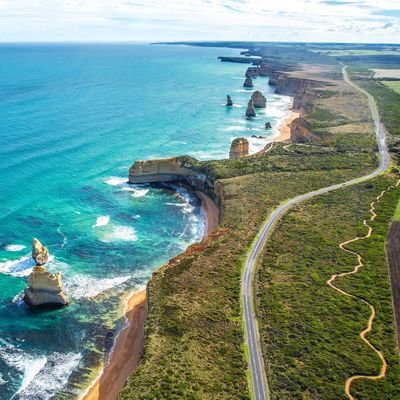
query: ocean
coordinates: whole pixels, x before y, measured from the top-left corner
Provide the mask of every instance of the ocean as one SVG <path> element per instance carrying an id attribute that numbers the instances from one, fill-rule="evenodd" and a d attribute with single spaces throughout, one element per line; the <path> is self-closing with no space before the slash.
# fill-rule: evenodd
<path id="1" fill-rule="evenodd" d="M 128 169 L 135 160 L 186 154 L 202 159 L 227 158 L 231 140 L 240 136 L 269 135 L 267 140 L 251 139 L 251 151 L 257 151 L 276 135 L 278 126 L 288 113 L 290 98 L 274 94 L 267 84 L 268 78 L 257 78 L 255 88 L 263 91 L 268 100 L 267 110 L 260 112 L 255 120 L 245 120 L 244 114 L 251 91 L 242 88 L 247 65 L 218 62 L 217 55 L 239 55 L 239 50 L 180 46 L 145 45 L 3 44 L 0 50 L 0 399 L 46 400 L 51 398 L 76 399 L 83 384 L 89 382 L 91 369 L 108 356 L 103 350 L 106 333 L 117 331 L 123 323 L 121 298 L 126 292 L 143 288 L 153 271 L 203 236 L 204 217 L 198 200 L 186 190 L 172 186 L 160 187 L 127 184 Z M 65 291 L 71 301 L 70 306 L 56 310 L 31 310 L 22 302 L 22 293 L 33 264 L 30 254 L 32 237 L 37 237 L 50 251 L 51 261 L 46 268 L 51 272 L 62 271 Z M 231 110 L 225 107 L 227 93 L 231 95 L 235 104 Z M 269 132 L 264 129 L 265 121 L 270 121 L 274 128 Z"/>

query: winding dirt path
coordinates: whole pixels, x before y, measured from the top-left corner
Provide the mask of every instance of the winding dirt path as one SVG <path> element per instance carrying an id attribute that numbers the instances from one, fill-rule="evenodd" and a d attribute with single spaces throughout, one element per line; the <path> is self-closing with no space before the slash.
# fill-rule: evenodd
<path id="1" fill-rule="evenodd" d="M 382 364 L 379 374 L 375 375 L 354 375 L 347 379 L 345 383 L 345 393 L 350 400 L 355 400 L 351 393 L 351 386 L 356 380 L 365 379 L 375 381 L 385 378 L 388 365 L 383 352 L 379 350 L 368 340 L 367 335 L 373 330 L 373 323 L 376 316 L 376 311 L 373 305 L 362 298 L 347 292 L 341 289 L 333 283 L 339 278 L 355 274 L 364 266 L 362 256 L 357 252 L 347 249 L 346 246 L 351 243 L 371 237 L 373 230 L 369 223 L 370 222 L 374 221 L 377 216 L 376 211 L 376 206 L 380 201 L 386 192 L 400 185 L 400 179 L 395 185 L 392 185 L 380 193 L 380 194 L 370 206 L 371 218 L 363 220 L 363 224 L 369 229 L 365 236 L 356 238 L 343 242 L 338 246 L 344 251 L 355 256 L 356 256 L 358 263 L 352 271 L 334 275 L 327 281 L 328 285 L 335 290 L 344 295 L 361 301 L 370 308 L 371 312 L 366 328 L 361 331 L 359 335 L 362 341 L 366 343 L 377 355 L 380 359 Z"/>

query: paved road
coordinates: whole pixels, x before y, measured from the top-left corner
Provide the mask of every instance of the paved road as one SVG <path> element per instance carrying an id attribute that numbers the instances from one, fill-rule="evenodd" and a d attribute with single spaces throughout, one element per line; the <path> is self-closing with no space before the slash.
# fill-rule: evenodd
<path id="1" fill-rule="evenodd" d="M 261 348 L 258 328 L 253 301 L 253 276 L 257 265 L 257 261 L 268 238 L 278 220 L 294 205 L 314 197 L 331 191 L 363 182 L 375 177 L 385 171 L 390 166 L 390 157 L 386 146 L 385 131 L 380 119 L 373 97 L 367 92 L 349 80 L 345 65 L 342 70 L 346 82 L 368 97 L 370 107 L 376 130 L 376 135 L 379 151 L 379 167 L 373 172 L 365 176 L 324 188 L 298 196 L 279 206 L 269 217 L 261 229 L 255 243 L 246 260 L 242 283 L 242 297 L 244 309 L 244 315 L 246 330 L 246 341 L 248 346 L 250 366 L 253 389 L 254 400 L 265 400 L 269 399 L 269 390 L 265 372 L 264 363 Z"/>

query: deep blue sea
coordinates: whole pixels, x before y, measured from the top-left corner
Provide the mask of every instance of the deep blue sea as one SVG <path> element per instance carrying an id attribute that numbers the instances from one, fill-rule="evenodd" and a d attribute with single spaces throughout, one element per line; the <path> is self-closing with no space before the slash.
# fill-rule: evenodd
<path id="1" fill-rule="evenodd" d="M 182 189 L 126 185 L 128 169 L 135 160 L 186 154 L 205 159 L 226 157 L 234 137 L 268 134 L 271 141 L 281 120 L 286 116 L 290 101 L 289 97 L 274 95 L 267 85 L 268 78 L 257 78 L 255 86 L 268 96 L 268 108 L 251 122 L 243 116 L 251 92 L 242 88 L 247 65 L 218 62 L 217 55 L 239 55 L 239 50 L 177 46 L 141 45 L 0 45 L 0 399 L 43 400 L 53 398 L 71 399 L 76 397 L 89 369 L 106 358 L 102 349 L 107 332 L 118 330 L 121 325 L 121 298 L 124 293 L 144 287 L 155 269 L 202 237 L 204 220 L 198 200 Z M 51 272 L 62 271 L 65 291 L 72 302 L 67 308 L 49 311 L 30 310 L 22 301 L 22 293 L 33 264 L 30 255 L 32 237 L 36 237 L 49 248 L 52 260 L 47 267 Z M 252 139 L 252 151 L 262 148 L 267 141 Z M 230 110 L 224 106 L 228 93 L 236 105 Z M 275 128 L 269 133 L 263 128 L 266 121 L 270 121 Z"/>

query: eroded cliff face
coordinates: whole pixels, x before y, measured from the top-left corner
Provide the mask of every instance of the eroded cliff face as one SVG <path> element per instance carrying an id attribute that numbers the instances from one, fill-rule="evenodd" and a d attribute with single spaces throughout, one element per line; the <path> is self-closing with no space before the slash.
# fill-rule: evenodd
<path id="1" fill-rule="evenodd" d="M 278 72 L 270 72 L 269 86 L 275 86 L 275 92 L 278 94 L 293 96 L 298 92 L 317 86 L 317 82 L 311 80 L 293 77 L 291 77 L 284 73 Z"/>
<path id="2" fill-rule="evenodd" d="M 215 178 L 212 172 L 202 167 L 201 163 L 193 157 L 183 156 L 175 157 L 142 161 L 135 161 L 129 171 L 129 183 L 135 184 L 164 182 L 183 181 L 190 185 L 194 190 L 198 190 L 204 193 L 211 198 L 220 210 L 221 214 L 222 198 L 222 186 Z"/>

